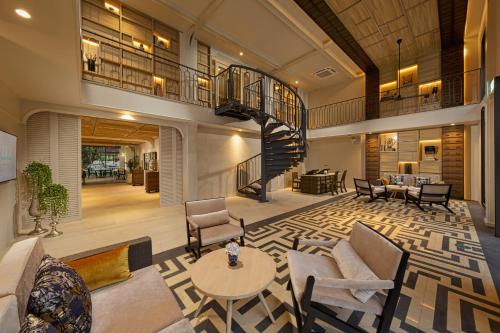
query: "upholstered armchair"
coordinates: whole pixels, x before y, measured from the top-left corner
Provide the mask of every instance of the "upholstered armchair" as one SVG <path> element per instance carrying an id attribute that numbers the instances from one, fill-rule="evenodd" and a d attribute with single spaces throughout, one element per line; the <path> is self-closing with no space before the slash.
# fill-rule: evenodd
<path id="1" fill-rule="evenodd" d="M 360 222 L 355 222 L 349 240 L 338 239 L 322 241 L 318 240 L 303 240 L 295 239 L 292 250 L 288 251 L 287 255 L 290 280 L 288 287 L 291 291 L 297 324 L 299 333 L 309 333 L 316 318 L 320 318 L 344 332 L 366 332 L 358 327 L 343 321 L 336 316 L 336 309 L 341 308 L 373 314 L 379 318 L 377 332 L 381 333 L 389 331 L 401 290 L 405 271 L 409 257 L 409 253 L 375 230 Z M 327 256 L 305 253 L 298 250 L 300 246 L 307 248 L 318 246 L 329 248 L 332 256 Z"/>
<path id="2" fill-rule="evenodd" d="M 201 247 L 232 240 L 240 238 L 240 245 L 244 246 L 245 225 L 243 218 L 238 218 L 228 212 L 225 202 L 225 198 L 210 199 L 194 201 L 189 201 L 185 203 L 186 217 L 187 243 L 186 250 L 193 252 L 196 258 L 201 258 Z M 196 249 L 191 243 L 191 237 L 197 241 Z M 230 222 L 235 220 L 237 224 Z"/>
<path id="3" fill-rule="evenodd" d="M 366 195 L 370 197 L 369 202 L 373 201 L 377 199 L 384 199 L 388 202 L 388 194 L 386 186 L 375 186 L 370 184 L 369 180 L 358 179 L 354 178 L 354 182 L 357 194 L 354 199 L 358 198 L 358 197 Z"/>
<path id="4" fill-rule="evenodd" d="M 451 193 L 452 184 L 424 184 L 419 188 L 413 187 L 409 187 L 407 191 L 406 196 L 405 205 L 410 202 L 416 204 L 419 209 L 425 211 L 421 204 L 428 204 L 431 206 L 434 204 L 440 205 L 447 209 L 450 213 L 455 214 L 448 206 Z"/>

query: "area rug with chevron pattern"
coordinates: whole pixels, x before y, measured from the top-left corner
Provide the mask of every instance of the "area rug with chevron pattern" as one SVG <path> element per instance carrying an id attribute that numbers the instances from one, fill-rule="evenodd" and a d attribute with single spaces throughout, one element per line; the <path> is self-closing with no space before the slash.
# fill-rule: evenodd
<path id="1" fill-rule="evenodd" d="M 451 201 L 450 206 L 457 215 L 453 215 L 440 208 L 432 208 L 424 213 L 414 206 L 405 206 L 401 200 L 381 201 L 368 203 L 363 199 L 354 199 L 349 193 L 325 203 L 253 224 L 247 227 L 246 245 L 267 252 L 277 263 L 277 274 L 275 280 L 263 294 L 276 320 L 274 324 L 269 320 L 262 305 L 257 297 L 238 301 L 233 304 L 232 332 L 296 332 L 291 296 L 286 287 L 289 278 L 286 257 L 295 237 L 319 239 L 348 238 L 353 224 L 360 220 L 386 235 L 411 253 L 402 292 L 391 328 L 392 332 L 500 332 L 500 304 L 496 289 L 466 202 L 462 201 Z M 194 289 L 190 279 L 189 268 L 195 261 L 192 255 L 179 248 L 155 255 L 154 260 L 156 266 L 173 292 L 185 316 L 190 319 L 197 332 L 225 332 L 226 305 L 224 301 L 211 300 L 203 308 L 199 317 L 194 319 L 194 314 L 203 296 Z M 338 317 L 371 332 L 375 332 L 376 317 L 367 314 L 338 309 Z M 317 332 L 339 332 L 334 328 L 318 319 L 313 330 Z M 309 247 L 305 251 L 322 255 L 329 255 L 328 249 Z M 222 247 L 216 244 L 204 252 Z"/>

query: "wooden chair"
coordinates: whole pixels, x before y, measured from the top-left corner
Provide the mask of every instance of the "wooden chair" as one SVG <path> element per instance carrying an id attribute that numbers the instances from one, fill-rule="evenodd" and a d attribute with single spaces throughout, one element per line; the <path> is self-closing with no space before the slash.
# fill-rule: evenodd
<path id="1" fill-rule="evenodd" d="M 390 331 L 390 327 L 399 298 L 409 257 L 409 253 L 383 235 L 361 222 L 355 222 L 349 240 L 304 240 L 294 239 L 293 250 L 288 251 L 287 256 L 290 279 L 288 287 L 291 292 L 295 315 L 299 333 L 310 333 L 315 320 L 319 318 L 344 332 L 367 332 L 362 329 L 338 318 L 335 309 L 340 308 L 372 314 L 378 316 L 377 333 L 385 333 Z M 332 256 L 326 256 L 300 252 L 299 245 L 310 247 L 319 246 L 331 248 Z M 383 290 L 387 294 L 385 298 L 375 292 Z M 362 274 L 351 267 L 364 268 Z"/>
<path id="2" fill-rule="evenodd" d="M 388 194 L 386 186 L 374 186 L 370 184 L 369 180 L 358 179 L 354 178 L 354 182 L 357 194 L 354 199 L 358 198 L 358 197 L 366 195 L 370 197 L 369 203 L 377 199 L 384 199 L 388 202 Z"/>
<path id="3" fill-rule="evenodd" d="M 340 188 L 341 192 L 347 192 L 346 186 L 345 183 L 347 172 L 347 170 L 344 170 L 342 173 L 342 174 L 341 178 L 337 180 L 337 187 Z"/>
<path id="4" fill-rule="evenodd" d="M 338 187 L 338 179 L 339 171 L 335 171 L 330 177 L 331 177 L 330 189 L 329 190 L 331 191 L 332 195 L 337 194 L 339 194 Z"/>
<path id="5" fill-rule="evenodd" d="M 430 207 L 434 204 L 440 205 L 447 209 L 450 213 L 455 214 L 448 206 L 451 193 L 452 184 L 423 184 L 419 191 L 415 188 L 407 189 L 406 195 L 405 206 L 410 202 L 415 203 L 420 210 L 425 211 L 421 204 L 427 203 Z"/>
<path id="6" fill-rule="evenodd" d="M 238 218 L 228 212 L 226 208 L 225 198 L 215 198 L 205 200 L 189 201 L 185 202 L 187 242 L 186 251 L 191 251 L 197 259 L 201 257 L 201 248 L 208 245 L 240 239 L 240 245 L 244 246 L 245 227 L 243 218 Z M 197 243 L 196 247 L 191 244 L 191 238 L 196 239 Z M 239 222 L 238 226 L 231 222 L 232 220 Z"/>
<path id="7" fill-rule="evenodd" d="M 292 191 L 294 191 L 296 189 L 300 190 L 301 188 L 301 183 L 300 178 L 298 174 L 298 172 L 292 172 Z"/>

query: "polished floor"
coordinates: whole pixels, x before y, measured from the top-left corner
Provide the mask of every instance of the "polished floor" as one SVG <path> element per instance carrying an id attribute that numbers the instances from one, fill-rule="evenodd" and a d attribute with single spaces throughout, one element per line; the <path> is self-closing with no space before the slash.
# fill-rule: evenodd
<path id="1" fill-rule="evenodd" d="M 64 233 L 61 237 L 50 239 L 43 239 L 45 250 L 50 254 L 56 257 L 60 257 L 145 236 L 151 236 L 153 245 L 153 253 L 161 252 L 184 245 L 186 241 L 185 230 L 185 216 L 184 205 L 177 205 L 166 207 L 159 207 L 159 193 L 146 193 L 143 186 L 133 186 L 123 183 L 103 184 L 87 185 L 82 187 L 82 219 L 74 222 L 62 223 L 59 228 Z M 227 198 L 228 209 L 235 215 L 243 217 L 248 225 L 249 224 L 332 198 L 330 194 L 317 196 L 293 192 L 287 189 L 268 193 L 268 203 L 260 203 L 254 200 L 237 196 Z"/>
<path id="2" fill-rule="evenodd" d="M 450 205 L 457 215 L 452 215 L 439 208 L 433 208 L 428 212 L 422 212 L 414 206 L 404 206 L 400 200 L 381 201 L 370 203 L 344 196 L 335 201 L 311 208 L 306 208 L 291 214 L 251 225 L 246 238 L 247 246 L 256 247 L 268 253 L 277 262 L 277 275 L 275 280 L 264 294 L 276 320 L 275 324 L 271 323 L 257 298 L 238 301 L 233 305 L 233 332 L 295 332 L 295 322 L 292 314 L 291 297 L 285 287 L 289 279 L 286 261 L 286 251 L 291 248 L 294 237 L 303 237 L 323 239 L 335 237 L 348 238 L 353 223 L 359 219 L 372 226 L 406 248 L 411 254 L 398 307 L 391 328 L 391 332 L 500 332 L 500 305 L 497 292 L 466 202 L 454 200 Z M 199 318 L 193 318 L 202 296 L 194 289 L 190 279 L 189 269 L 193 262 L 193 256 L 178 248 L 156 255 L 154 259 L 158 269 L 175 294 L 184 312 L 198 332 L 225 332 L 225 303 L 212 300 L 205 305 Z M 375 317 L 358 312 L 352 312 L 339 309 L 338 316 L 373 333 Z M 314 328 L 315 332 L 339 332 L 319 320 Z M 322 249 L 316 254 L 329 255 L 328 249 Z M 303 250 L 311 253 L 316 248 L 308 247 Z"/>

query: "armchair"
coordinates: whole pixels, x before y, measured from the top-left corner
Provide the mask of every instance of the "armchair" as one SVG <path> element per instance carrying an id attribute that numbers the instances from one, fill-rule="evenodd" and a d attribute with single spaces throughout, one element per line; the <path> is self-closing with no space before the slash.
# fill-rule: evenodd
<path id="1" fill-rule="evenodd" d="M 361 329 L 336 317 L 335 308 L 340 308 L 374 314 L 379 318 L 377 329 L 377 333 L 385 333 L 389 331 L 401 290 L 405 271 L 409 257 L 409 253 L 375 230 L 360 222 L 355 222 L 349 241 L 343 240 L 330 240 L 324 241 L 295 239 L 292 250 L 288 251 L 287 256 L 290 275 L 290 281 L 287 288 L 291 291 L 295 315 L 299 333 L 309 333 L 316 318 L 320 318 L 344 332 L 365 332 Z M 299 245 L 309 246 L 320 246 L 331 248 L 332 257 L 304 253 L 299 251 Z M 384 290 L 387 296 L 383 297 L 375 293 L 380 290 Z"/>
<path id="2" fill-rule="evenodd" d="M 384 199 L 388 202 L 388 194 L 386 186 L 375 186 L 370 184 L 369 180 L 358 179 L 354 178 L 354 182 L 357 194 L 355 199 L 361 196 L 366 195 L 370 196 L 370 200 L 367 202 L 371 202 L 379 198 Z"/>
<path id="3" fill-rule="evenodd" d="M 187 242 L 186 251 L 191 251 L 198 260 L 201 256 L 201 248 L 210 245 L 239 238 L 241 246 L 244 246 L 245 227 L 243 218 L 236 217 L 227 211 L 225 202 L 225 198 L 214 198 L 205 200 L 189 201 L 185 203 L 186 219 Z M 197 241 L 196 248 L 191 244 L 191 237 Z M 230 220 L 239 221 L 238 225 L 232 224 Z"/>
<path id="4" fill-rule="evenodd" d="M 455 214 L 448 206 L 451 193 L 452 184 L 423 184 L 420 189 L 418 188 L 410 187 L 407 191 L 406 195 L 405 206 L 409 202 L 415 203 L 420 210 L 425 211 L 422 206 L 423 203 L 428 203 L 431 207 L 434 203 L 442 206 L 450 212 L 450 213 Z"/>

